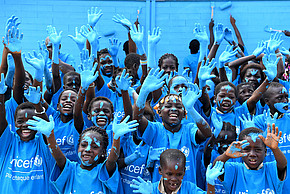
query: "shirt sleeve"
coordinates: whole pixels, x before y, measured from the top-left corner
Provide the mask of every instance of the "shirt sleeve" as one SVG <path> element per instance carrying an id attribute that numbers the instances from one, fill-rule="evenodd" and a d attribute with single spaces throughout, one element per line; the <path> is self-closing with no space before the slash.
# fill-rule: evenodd
<path id="1" fill-rule="evenodd" d="M 162 131 L 162 128 L 160 128 L 163 127 L 161 123 L 155 123 L 148 121 L 148 123 L 147 127 L 144 132 L 142 138 L 144 142 L 150 146 L 152 146 L 154 143 L 155 139 L 159 139 L 157 138 L 155 137 L 160 137 L 158 133 L 162 133 L 163 129 Z M 161 125 L 161 127 L 159 126 Z M 163 135 L 165 135 L 164 133 Z"/>
<path id="2" fill-rule="evenodd" d="M 116 193 L 118 188 L 120 177 L 120 175 L 118 171 L 118 167 L 117 164 L 114 172 L 112 176 L 110 178 L 108 172 L 106 168 L 106 162 L 103 163 L 99 165 L 102 165 L 100 171 L 98 178 L 102 183 L 105 187 L 114 193 Z"/>
<path id="3" fill-rule="evenodd" d="M 188 57 L 185 57 L 183 61 L 183 68 L 190 67 L 189 64 L 189 62 Z"/>
<path id="4" fill-rule="evenodd" d="M 3 157 L 6 155 L 3 153 L 6 153 L 10 145 L 13 144 L 16 133 L 11 130 L 11 124 L 8 124 L 8 125 L 3 133 L 0 138 L 1 145 L 0 148 L 0 161 L 2 161 L 5 159 L 2 160 L 2 156 Z"/>
<path id="5" fill-rule="evenodd" d="M 237 168 L 239 168 L 238 164 L 233 162 L 226 162 L 224 165 L 224 181 L 222 181 L 223 186 L 224 186 L 227 191 L 231 191 L 231 187 L 232 188 L 234 183 L 236 179 L 237 173 Z"/>

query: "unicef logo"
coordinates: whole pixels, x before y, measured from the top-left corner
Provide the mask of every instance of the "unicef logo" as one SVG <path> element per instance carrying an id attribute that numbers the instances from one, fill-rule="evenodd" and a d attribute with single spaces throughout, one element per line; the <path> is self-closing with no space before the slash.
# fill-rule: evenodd
<path id="1" fill-rule="evenodd" d="M 34 161 L 34 165 L 38 167 L 40 167 L 42 164 L 42 157 L 41 157 L 38 155 L 37 154 Z"/>
<path id="2" fill-rule="evenodd" d="M 268 188 L 267 189 L 263 189 L 261 194 L 274 194 L 276 193 L 272 190 Z"/>
<path id="3" fill-rule="evenodd" d="M 189 148 L 188 148 L 185 146 L 184 145 L 181 149 L 181 153 L 182 151 L 187 158 L 188 156 L 190 151 Z"/>
<path id="4" fill-rule="evenodd" d="M 147 169 L 145 169 L 143 174 L 145 175 L 143 176 L 149 176 L 150 174 L 149 170 Z"/>
<path id="5" fill-rule="evenodd" d="M 67 137 L 67 144 L 70 145 L 74 145 L 74 139 L 72 134 L 71 136 Z"/>

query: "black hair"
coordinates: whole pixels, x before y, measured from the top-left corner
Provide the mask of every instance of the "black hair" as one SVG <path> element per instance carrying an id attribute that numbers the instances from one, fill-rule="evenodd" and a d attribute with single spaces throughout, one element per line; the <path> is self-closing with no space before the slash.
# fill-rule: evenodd
<path id="1" fill-rule="evenodd" d="M 237 138 L 236 127 L 230 123 L 228 122 L 223 122 L 222 132 L 223 131 L 229 131 L 234 133 L 234 138 L 236 139 Z"/>
<path id="2" fill-rule="evenodd" d="M 70 71 L 70 72 L 65 73 L 63 78 L 63 82 L 65 86 L 65 81 L 69 75 L 70 76 L 78 77 L 80 81 L 80 78 L 81 80 L 80 74 L 74 71 Z"/>
<path id="3" fill-rule="evenodd" d="M 250 138 L 249 134 L 253 133 L 259 135 L 261 134 L 262 136 L 264 132 L 260 129 L 255 127 L 250 127 L 248 128 L 247 128 L 241 131 L 241 134 L 240 132 L 238 140 L 240 141 L 245 140 L 245 138 L 249 136 Z M 267 146 L 263 143 L 263 144 L 265 147 Z"/>
<path id="4" fill-rule="evenodd" d="M 115 67 L 112 77 L 113 81 L 117 76 L 118 74 L 122 72 L 124 68 L 121 68 L 117 67 L 116 69 Z"/>
<path id="5" fill-rule="evenodd" d="M 64 92 L 68 91 L 72 91 L 76 93 L 77 95 L 78 93 L 75 89 L 71 88 L 67 89 L 64 89 L 60 94 L 58 98 L 58 104 L 59 102 L 61 97 Z"/>
<path id="6" fill-rule="evenodd" d="M 29 77 L 29 78 L 33 84 L 33 80 L 34 80 L 32 76 L 29 72 L 25 70 L 25 73 L 27 73 Z"/>
<path id="7" fill-rule="evenodd" d="M 98 64 L 100 61 L 100 56 L 103 54 L 109 54 L 110 56 L 108 49 L 106 48 L 102 49 L 101 50 L 97 52 L 97 58 Z"/>
<path id="8" fill-rule="evenodd" d="M 21 103 L 23 104 L 18 105 L 15 111 L 14 120 L 15 120 L 18 114 L 19 110 L 29 109 L 34 110 L 36 110 L 35 105 L 34 107 L 33 103 L 26 101 L 28 102 Z"/>
<path id="9" fill-rule="evenodd" d="M 237 92 L 239 92 L 240 88 L 244 86 L 251 87 L 252 87 L 254 91 L 254 88 L 252 84 L 248 82 L 243 82 L 239 84 L 235 87 L 237 88 Z"/>
<path id="10" fill-rule="evenodd" d="M 135 53 L 131 53 L 129 54 L 125 57 L 124 64 L 127 69 L 133 69 L 131 70 L 135 69 L 135 70 L 139 68 L 140 64 L 140 55 Z"/>
<path id="11" fill-rule="evenodd" d="M 88 106 L 88 110 L 87 110 L 90 115 L 91 113 L 91 109 L 94 102 L 99 101 L 105 101 L 109 103 L 110 105 L 110 107 L 113 115 L 114 111 L 114 108 L 112 102 L 107 98 L 102 96 L 98 96 L 98 97 L 93 98 L 90 102 Z"/>
<path id="12" fill-rule="evenodd" d="M 173 54 L 169 53 L 165 53 L 167 54 L 162 55 L 158 61 L 158 67 L 161 68 L 161 64 L 162 65 L 164 60 L 171 57 L 175 62 L 176 66 L 176 71 L 178 71 L 178 67 L 179 65 L 177 57 Z"/>
<path id="13" fill-rule="evenodd" d="M 123 50 L 127 56 L 129 53 L 129 41 L 127 40 L 128 41 L 124 42 L 123 46 Z"/>
<path id="14" fill-rule="evenodd" d="M 106 153 L 107 147 L 109 143 L 108 133 L 107 135 L 106 130 L 96 126 L 92 126 L 88 128 L 84 130 L 83 130 L 79 137 L 78 146 L 79 147 L 80 142 L 83 135 L 88 132 L 94 132 L 100 134 L 102 136 L 102 140 L 103 150 L 105 150 L 103 155 L 99 158 L 99 162 L 97 163 L 103 163 L 106 159 Z"/>
<path id="15" fill-rule="evenodd" d="M 235 85 L 231 82 L 227 81 L 223 81 L 225 82 L 222 82 L 215 86 L 215 88 L 214 95 L 217 96 L 223 86 L 229 85 L 230 86 L 234 89 L 234 92 L 237 98 L 237 89 Z"/>
<path id="16" fill-rule="evenodd" d="M 198 40 L 197 39 L 193 39 L 193 41 L 192 39 L 189 45 L 189 48 L 191 52 L 191 54 L 195 54 L 198 53 L 200 46 L 200 44 Z"/>
<path id="17" fill-rule="evenodd" d="M 166 162 L 172 161 L 176 162 L 177 161 L 181 163 L 182 163 L 185 172 L 186 158 L 184 154 L 184 153 L 177 149 L 168 149 L 166 150 L 165 151 L 161 153 L 160 158 L 160 164 L 161 168 L 165 166 L 168 163 Z"/>
<path id="18" fill-rule="evenodd" d="M 275 88 L 281 87 L 281 88 L 285 87 L 281 84 L 277 82 L 271 82 L 268 87 L 266 91 L 265 91 L 263 95 L 263 99 L 269 98 L 272 93 L 272 90 L 270 89 L 277 87 Z"/>

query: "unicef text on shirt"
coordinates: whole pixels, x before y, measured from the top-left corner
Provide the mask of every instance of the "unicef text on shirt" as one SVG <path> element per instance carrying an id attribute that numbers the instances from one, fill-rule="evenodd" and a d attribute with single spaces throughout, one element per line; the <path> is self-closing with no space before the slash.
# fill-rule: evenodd
<path id="1" fill-rule="evenodd" d="M 74 145 L 74 139 L 72 134 L 71 136 L 67 137 L 68 136 L 64 136 L 61 138 L 57 138 L 56 141 L 59 146 L 64 145 L 65 145 L 65 141 L 68 145 Z"/>
<path id="2" fill-rule="evenodd" d="M 42 157 L 41 157 L 38 155 L 37 154 L 35 158 L 33 157 L 30 159 L 28 159 L 24 160 L 17 157 L 16 159 L 12 159 L 10 163 L 11 165 L 15 167 L 29 169 L 27 168 L 32 168 L 34 166 L 40 167 L 42 164 Z"/>

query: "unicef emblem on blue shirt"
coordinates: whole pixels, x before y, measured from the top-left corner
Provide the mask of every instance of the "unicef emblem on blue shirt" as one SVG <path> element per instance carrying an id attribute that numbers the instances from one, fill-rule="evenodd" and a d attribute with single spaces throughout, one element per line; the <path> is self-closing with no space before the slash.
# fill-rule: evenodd
<path id="1" fill-rule="evenodd" d="M 274 194 L 276 193 L 272 190 L 268 188 L 267 189 L 263 189 L 261 194 Z"/>
<path id="2" fill-rule="evenodd" d="M 190 151 L 189 148 L 188 148 L 185 146 L 183 146 L 180 151 L 183 152 L 186 157 L 188 157 Z"/>
<path id="3" fill-rule="evenodd" d="M 38 167 L 40 167 L 42 164 L 42 157 L 41 157 L 38 155 L 37 154 L 34 161 L 34 165 Z"/>
<path id="4" fill-rule="evenodd" d="M 70 145 L 74 145 L 74 139 L 72 134 L 71 136 L 67 137 L 67 144 Z"/>

